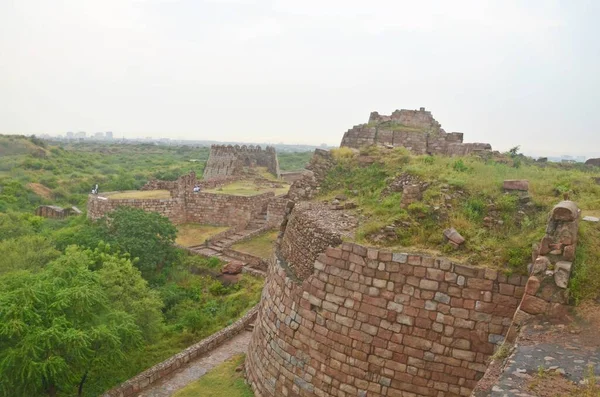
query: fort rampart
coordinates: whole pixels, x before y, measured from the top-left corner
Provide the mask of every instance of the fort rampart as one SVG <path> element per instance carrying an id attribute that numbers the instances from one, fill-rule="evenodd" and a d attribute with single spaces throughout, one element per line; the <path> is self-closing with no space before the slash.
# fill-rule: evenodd
<path id="1" fill-rule="evenodd" d="M 422 108 L 418 110 L 396 110 L 389 116 L 383 116 L 376 112 L 371 113 L 368 124 L 363 124 L 355 126 L 344 134 L 341 145 L 358 149 L 365 146 L 376 145 L 382 145 L 394 147 L 405 147 L 417 154 L 464 155 L 472 153 L 491 150 L 491 146 L 486 143 L 463 143 L 463 134 L 458 132 L 446 133 L 441 127 L 440 123 L 435 120 L 429 111 Z"/>
<path id="2" fill-rule="evenodd" d="M 412 253 L 403 253 L 365 247 L 351 243 L 342 243 L 314 220 L 299 215 L 295 208 L 289 218 L 277 253 L 269 262 L 267 279 L 246 364 L 247 376 L 257 396 L 269 397 L 282 396 L 468 396 L 486 370 L 486 361 L 507 332 L 528 278 L 516 275 L 508 277 L 494 270 L 470 267 L 444 258 Z M 315 245 L 326 247 L 318 254 L 305 250 Z"/>
<path id="3" fill-rule="evenodd" d="M 278 177 L 280 176 L 280 172 L 275 148 L 268 146 L 263 150 L 260 146 L 219 145 L 212 145 L 207 163 L 204 172 L 204 180 L 228 177 L 243 174 L 245 167 L 265 167 L 272 174 Z"/>

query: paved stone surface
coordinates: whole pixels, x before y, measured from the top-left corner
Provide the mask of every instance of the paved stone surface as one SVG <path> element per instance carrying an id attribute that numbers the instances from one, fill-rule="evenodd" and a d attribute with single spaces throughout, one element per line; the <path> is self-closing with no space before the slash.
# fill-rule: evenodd
<path id="1" fill-rule="evenodd" d="M 204 375 L 211 369 L 223 362 L 236 355 L 246 353 L 251 336 L 251 332 L 244 331 L 217 348 L 213 352 L 190 363 L 185 367 L 176 372 L 168 378 L 160 381 L 138 394 L 138 397 L 167 397 L 171 396 L 178 390 L 195 381 Z"/>
<path id="2" fill-rule="evenodd" d="M 588 338 L 584 334 L 573 333 L 562 326 L 556 326 L 545 324 L 531 327 L 524 330 L 511 357 L 490 394 L 485 394 L 494 397 L 519 397 L 534 396 L 527 387 L 531 380 L 538 374 L 541 369 L 563 375 L 567 379 L 578 385 L 584 379 L 590 365 L 594 368 L 596 374 L 600 373 L 600 348 L 590 344 Z"/>

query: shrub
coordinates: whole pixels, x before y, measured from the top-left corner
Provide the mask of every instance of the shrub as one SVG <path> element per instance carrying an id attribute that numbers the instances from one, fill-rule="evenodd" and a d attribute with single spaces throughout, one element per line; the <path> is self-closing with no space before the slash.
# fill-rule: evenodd
<path id="1" fill-rule="evenodd" d="M 474 221 L 480 221 L 484 216 L 486 208 L 486 204 L 482 199 L 477 197 L 473 197 L 468 199 L 464 204 L 463 211 L 467 219 Z"/>
<path id="2" fill-rule="evenodd" d="M 454 162 L 452 167 L 454 171 L 459 172 L 464 172 L 468 171 L 468 168 L 464 163 L 462 159 L 459 159 Z"/>

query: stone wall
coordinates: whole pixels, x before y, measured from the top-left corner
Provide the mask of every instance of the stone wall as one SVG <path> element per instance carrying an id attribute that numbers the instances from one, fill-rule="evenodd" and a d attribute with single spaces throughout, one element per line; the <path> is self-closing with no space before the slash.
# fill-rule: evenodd
<path id="1" fill-rule="evenodd" d="M 358 149 L 365 146 L 374 145 L 383 145 L 397 147 L 405 147 L 417 154 L 464 155 L 478 152 L 491 150 L 491 146 L 486 143 L 463 143 L 463 134 L 455 132 L 451 133 L 446 133 L 432 116 L 430 112 L 422 108 L 418 110 L 396 110 L 389 116 L 383 116 L 375 112 L 371 113 L 368 124 L 363 124 L 355 126 L 344 134 L 341 145 Z"/>
<path id="2" fill-rule="evenodd" d="M 248 223 L 267 208 L 268 204 L 275 196 L 273 192 L 268 192 L 253 196 L 240 196 L 205 193 L 198 193 L 188 192 L 185 196 L 185 202 L 186 222 L 229 226 L 244 225 Z"/>
<path id="3" fill-rule="evenodd" d="M 555 206 L 550 213 L 545 235 L 539 244 L 534 245 L 532 258 L 534 262 L 531 266 L 524 294 L 513 319 L 513 323 L 507 337 L 511 343 L 516 338 L 518 329 L 523 322 L 532 316 L 541 315 L 552 317 L 564 317 L 569 300 L 568 286 L 576 251 L 580 212 L 578 206 L 573 201 L 562 201 Z"/>
<path id="4" fill-rule="evenodd" d="M 210 179 L 221 178 L 243 174 L 245 167 L 266 167 L 269 172 L 278 177 L 280 176 L 278 161 L 275 148 L 268 146 L 263 150 L 260 146 L 233 145 L 212 145 L 208 160 L 204 172 L 204 179 L 208 180 Z"/>
<path id="5" fill-rule="evenodd" d="M 486 369 L 486 361 L 507 332 L 524 290 L 527 277 L 503 275 L 494 270 L 470 267 L 444 258 L 412 253 L 394 253 L 350 243 L 341 243 L 341 237 L 320 221 L 323 217 L 308 202 L 297 205 L 290 215 L 274 256 L 269 262 L 267 278 L 246 364 L 248 378 L 257 396 L 267 397 L 284 396 L 468 396 Z"/>
<path id="6" fill-rule="evenodd" d="M 269 201 L 267 208 L 267 222 L 270 227 L 279 227 L 281 224 L 284 218 L 291 210 L 293 206 L 293 202 L 284 196 L 285 197 L 277 197 Z"/>
<path id="7" fill-rule="evenodd" d="M 507 277 L 494 271 L 469 267 L 444 259 L 415 254 L 396 253 L 345 243 L 340 247 L 327 249 L 314 263 L 314 273 L 300 283 L 289 277 L 283 258 L 271 260 L 246 365 L 248 378 L 257 396 L 269 397 L 282 396 L 468 396 L 486 369 L 486 361 L 493 352 L 496 343 L 502 341 L 523 291 L 526 278 L 517 276 Z"/>
<path id="8" fill-rule="evenodd" d="M 87 217 L 95 221 L 119 207 L 124 206 L 142 209 L 149 212 L 156 212 L 170 219 L 175 224 L 186 223 L 186 217 L 184 200 L 180 199 L 110 199 L 105 197 L 94 195 L 89 195 L 87 205 Z"/>
<path id="9" fill-rule="evenodd" d="M 301 178 L 297 179 L 291 186 L 288 193 L 289 198 L 295 201 L 306 200 L 311 199 L 319 190 L 321 184 L 325 178 L 329 170 L 333 167 L 335 163 L 331 154 L 328 150 L 316 149 L 310 161 L 302 175 Z"/>
<path id="10" fill-rule="evenodd" d="M 126 381 L 119 386 L 104 393 L 101 397 L 126 397 L 139 395 L 140 391 L 159 380 L 168 376 L 191 361 L 213 350 L 224 342 L 232 338 L 244 330 L 250 324 L 254 321 L 257 313 L 257 308 L 255 305 L 248 313 L 231 325 L 193 345 L 181 352 Z"/>
<path id="11" fill-rule="evenodd" d="M 93 195 L 88 195 L 88 217 L 94 221 L 121 206 L 125 206 L 142 209 L 149 212 L 156 212 L 169 218 L 174 224 L 191 223 L 199 223 L 226 226 L 234 226 L 243 227 L 259 214 L 266 210 L 269 202 L 275 198 L 273 191 L 253 196 L 239 196 L 187 191 L 176 198 L 166 199 L 114 199 Z M 277 219 L 274 213 L 273 218 L 274 225 Z M 282 215 L 278 220 L 282 221 Z"/>
<path id="12" fill-rule="evenodd" d="M 314 263 L 317 257 L 320 253 L 324 252 L 327 247 L 339 245 L 342 241 L 341 235 L 323 225 L 319 224 L 320 219 L 318 205 L 309 203 L 301 203 L 296 205 L 288 218 L 283 237 L 278 247 L 281 253 L 294 277 L 303 280 L 313 274 L 314 270 Z"/>

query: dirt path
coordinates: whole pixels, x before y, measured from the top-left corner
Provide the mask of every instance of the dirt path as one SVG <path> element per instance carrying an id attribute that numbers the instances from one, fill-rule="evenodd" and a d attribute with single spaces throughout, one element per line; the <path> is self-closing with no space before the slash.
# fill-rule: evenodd
<path id="1" fill-rule="evenodd" d="M 252 332 L 248 331 L 244 331 L 223 344 L 207 355 L 200 357 L 174 373 L 173 375 L 154 384 L 137 395 L 139 397 L 167 397 L 172 396 L 175 392 L 200 378 L 208 372 L 209 370 L 232 357 L 239 354 L 246 353 Z"/>

